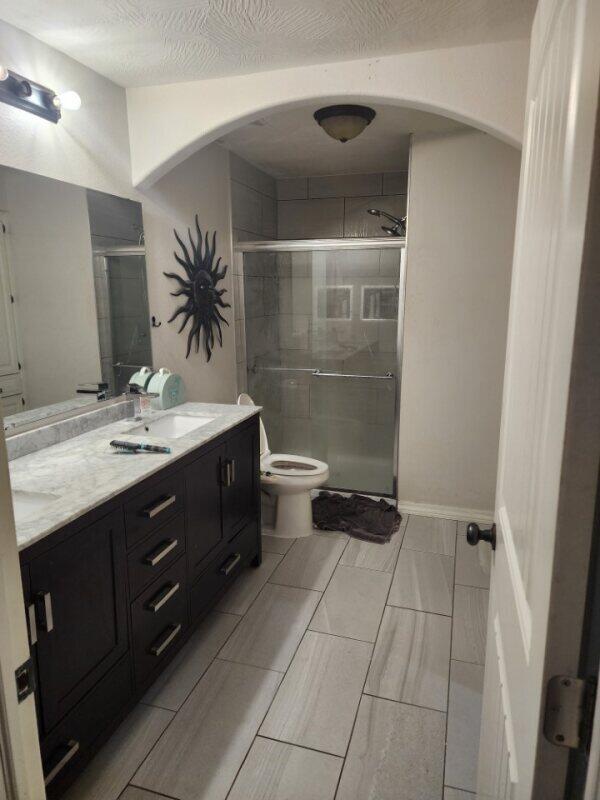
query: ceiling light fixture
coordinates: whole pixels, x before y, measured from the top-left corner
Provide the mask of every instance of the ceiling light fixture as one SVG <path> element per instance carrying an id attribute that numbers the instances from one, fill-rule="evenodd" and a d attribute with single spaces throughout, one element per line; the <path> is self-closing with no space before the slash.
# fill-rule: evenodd
<path id="1" fill-rule="evenodd" d="M 372 108 L 359 105 L 334 105 L 321 108 L 314 113 L 314 119 L 327 134 L 334 139 L 343 143 L 355 138 L 362 133 L 375 117 L 376 113 Z"/>
<path id="2" fill-rule="evenodd" d="M 29 112 L 54 123 L 58 122 L 61 117 L 61 109 L 76 110 L 81 107 L 81 99 L 75 91 L 68 91 L 59 95 L 50 89 L 26 78 L 0 64 L 0 101 Z"/>

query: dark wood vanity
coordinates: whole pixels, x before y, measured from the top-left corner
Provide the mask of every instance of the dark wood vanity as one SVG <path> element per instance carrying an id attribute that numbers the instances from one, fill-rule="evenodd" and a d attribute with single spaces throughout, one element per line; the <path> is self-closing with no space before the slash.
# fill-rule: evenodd
<path id="1" fill-rule="evenodd" d="M 159 472 L 20 552 L 32 658 L 37 683 L 36 696 L 41 747 L 49 799 L 59 797 L 186 641 L 195 626 L 214 605 L 219 596 L 245 565 L 261 562 L 259 446 L 258 416 L 252 417 L 182 457 Z"/>

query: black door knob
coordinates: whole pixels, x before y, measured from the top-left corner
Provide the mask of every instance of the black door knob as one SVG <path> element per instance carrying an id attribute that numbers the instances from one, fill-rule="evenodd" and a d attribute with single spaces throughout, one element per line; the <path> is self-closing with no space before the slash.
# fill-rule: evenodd
<path id="1" fill-rule="evenodd" d="M 476 523 L 469 523 L 467 527 L 466 537 L 469 544 L 474 546 L 478 544 L 481 540 L 490 543 L 494 551 L 496 548 L 496 524 L 492 525 L 491 529 L 482 531 Z"/>

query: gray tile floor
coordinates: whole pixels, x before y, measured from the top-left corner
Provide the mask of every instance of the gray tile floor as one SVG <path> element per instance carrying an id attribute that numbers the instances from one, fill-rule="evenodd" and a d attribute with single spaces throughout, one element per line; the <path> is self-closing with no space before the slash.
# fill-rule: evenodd
<path id="1" fill-rule="evenodd" d="M 317 533 L 308 539 L 293 541 L 263 536 L 264 560 L 260 568 L 245 571 L 68 793 L 68 800 L 311 800 L 474 800 L 489 580 L 486 549 L 464 546 L 465 525 L 453 521 L 411 516 L 388 546 L 364 543 L 336 533 Z"/>

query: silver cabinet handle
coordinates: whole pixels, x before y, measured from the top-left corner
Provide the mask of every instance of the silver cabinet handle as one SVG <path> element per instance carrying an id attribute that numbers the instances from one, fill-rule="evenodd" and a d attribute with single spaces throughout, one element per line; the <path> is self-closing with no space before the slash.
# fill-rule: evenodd
<path id="1" fill-rule="evenodd" d="M 233 484 L 235 481 L 235 459 L 231 459 L 230 462 L 230 484 Z"/>
<path id="2" fill-rule="evenodd" d="M 37 601 L 36 608 L 36 615 L 39 626 L 44 632 L 51 632 L 54 628 L 52 603 L 51 592 L 38 592 L 36 596 Z"/>
<path id="3" fill-rule="evenodd" d="M 158 644 L 153 644 L 150 649 L 150 653 L 155 656 L 160 656 L 178 635 L 181 630 L 181 624 L 170 626 L 170 631 L 162 641 Z"/>
<path id="4" fill-rule="evenodd" d="M 180 590 L 180 583 L 176 583 L 173 585 L 167 586 L 160 590 L 148 603 L 148 609 L 155 613 L 171 598 Z"/>
<path id="5" fill-rule="evenodd" d="M 178 546 L 178 539 L 168 540 L 165 544 L 158 545 L 160 546 L 144 558 L 145 563 L 153 567 L 155 566 L 163 559 L 175 548 Z"/>
<path id="6" fill-rule="evenodd" d="M 228 575 L 237 565 L 241 559 L 241 554 L 235 553 L 227 559 L 227 560 L 220 568 L 220 572 L 225 575 Z"/>
<path id="7" fill-rule="evenodd" d="M 49 772 L 45 774 L 44 779 L 45 786 L 48 786 L 67 765 L 80 749 L 80 745 L 78 741 L 74 740 L 70 740 L 59 750 L 58 759 Z"/>
<path id="8" fill-rule="evenodd" d="M 30 603 L 27 608 L 27 617 L 29 633 L 30 643 L 31 647 L 37 643 L 37 625 L 36 620 L 35 603 Z"/>
<path id="9" fill-rule="evenodd" d="M 141 510 L 140 514 L 145 517 L 150 519 L 155 517 L 163 511 L 165 510 L 176 502 L 177 496 L 175 495 L 170 495 L 170 496 L 160 501 L 153 505 Z"/>

